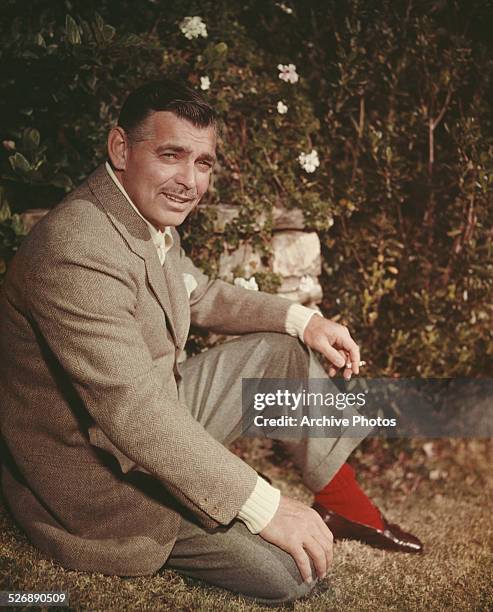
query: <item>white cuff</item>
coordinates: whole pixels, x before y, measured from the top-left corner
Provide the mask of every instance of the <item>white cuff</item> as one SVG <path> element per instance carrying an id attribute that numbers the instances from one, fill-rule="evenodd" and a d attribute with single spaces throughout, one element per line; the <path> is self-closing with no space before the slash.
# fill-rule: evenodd
<path id="1" fill-rule="evenodd" d="M 320 312 L 295 303 L 289 307 L 286 319 L 285 329 L 288 334 L 292 336 L 297 336 L 302 341 L 304 341 L 304 332 L 307 325 L 313 315 L 315 314 L 322 316 Z"/>
<path id="2" fill-rule="evenodd" d="M 280 500 L 280 490 L 273 487 L 258 475 L 256 484 L 253 491 L 240 510 L 237 517 L 244 522 L 249 531 L 256 534 L 263 530 L 272 519 L 278 508 Z"/>

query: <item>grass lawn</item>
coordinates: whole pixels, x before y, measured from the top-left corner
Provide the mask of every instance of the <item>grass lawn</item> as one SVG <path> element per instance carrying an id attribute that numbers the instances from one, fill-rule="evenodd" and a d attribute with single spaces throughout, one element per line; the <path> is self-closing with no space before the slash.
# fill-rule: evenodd
<path id="1" fill-rule="evenodd" d="M 422 443 L 398 452 L 391 446 L 376 442 L 356 453 L 353 461 L 357 466 L 361 481 L 388 518 L 415 532 L 425 542 L 426 554 L 417 556 L 377 551 L 354 542 L 345 541 L 336 545 L 334 565 L 329 575 L 308 599 L 294 604 L 294 609 L 301 611 L 439 611 L 493 611 L 493 529 L 491 509 L 493 505 L 493 476 L 491 468 L 491 441 L 453 441 L 449 444 L 438 442 L 421 453 Z M 0 590 L 64 590 L 69 592 L 71 609 L 96 610 L 209 610 L 226 611 L 269 610 L 222 591 L 188 582 L 172 571 L 164 571 L 154 576 L 128 579 L 65 570 L 36 551 L 13 524 L 4 509 L 0 506 Z M 271 451 L 249 441 L 235 450 L 246 456 L 254 467 L 264 470 L 283 491 L 310 502 L 310 494 L 300 483 L 298 474 L 285 458 L 272 462 Z M 378 472 L 372 462 L 378 462 Z"/>

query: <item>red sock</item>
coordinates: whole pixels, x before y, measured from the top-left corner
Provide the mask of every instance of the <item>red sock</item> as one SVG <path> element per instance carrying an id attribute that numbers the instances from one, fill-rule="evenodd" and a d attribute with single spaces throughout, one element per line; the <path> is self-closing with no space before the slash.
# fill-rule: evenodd
<path id="1" fill-rule="evenodd" d="M 321 491 L 315 495 L 315 502 L 353 521 L 374 527 L 378 529 L 383 529 L 384 527 L 380 512 L 358 485 L 355 478 L 354 470 L 349 464 L 345 463 L 335 475 L 326 487 Z"/>

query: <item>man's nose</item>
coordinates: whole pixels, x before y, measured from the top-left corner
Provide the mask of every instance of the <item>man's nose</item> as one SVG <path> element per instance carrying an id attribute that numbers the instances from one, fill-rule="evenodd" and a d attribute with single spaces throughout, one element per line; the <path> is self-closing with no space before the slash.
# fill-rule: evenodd
<path id="1" fill-rule="evenodd" d="M 184 163 L 180 165 L 177 173 L 174 178 L 176 182 L 184 187 L 188 190 L 195 189 L 196 183 L 195 172 L 195 168 L 193 163 Z"/>

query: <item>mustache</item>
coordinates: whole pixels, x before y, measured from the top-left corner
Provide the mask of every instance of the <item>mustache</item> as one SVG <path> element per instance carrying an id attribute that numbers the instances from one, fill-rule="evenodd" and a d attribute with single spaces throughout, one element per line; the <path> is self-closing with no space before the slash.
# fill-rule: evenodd
<path id="1" fill-rule="evenodd" d="M 198 197 L 198 193 L 196 192 L 189 193 L 188 191 L 175 191 L 168 190 L 160 192 L 166 195 L 176 196 L 179 197 L 189 199 L 194 199 Z"/>

